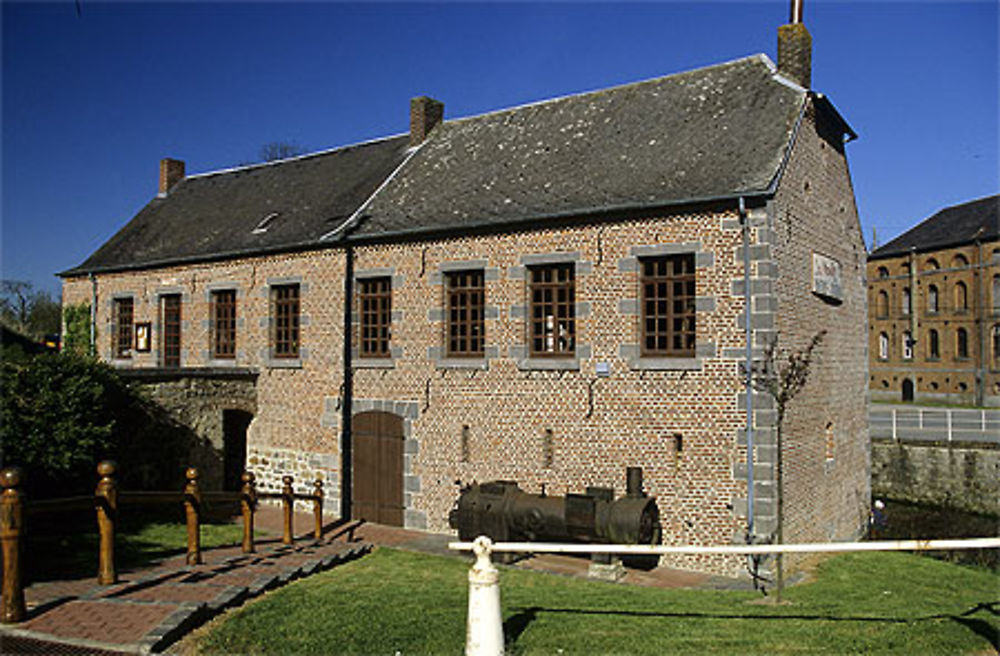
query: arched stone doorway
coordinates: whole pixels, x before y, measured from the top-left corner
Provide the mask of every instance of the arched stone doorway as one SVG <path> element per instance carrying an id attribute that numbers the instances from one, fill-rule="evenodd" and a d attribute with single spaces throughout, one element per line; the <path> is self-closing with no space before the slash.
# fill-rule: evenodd
<path id="1" fill-rule="evenodd" d="M 902 381 L 902 401 L 907 402 L 912 402 L 914 399 L 914 386 L 913 381 L 907 378 Z"/>
<path id="2" fill-rule="evenodd" d="M 352 423 L 352 463 L 353 497 L 352 511 L 355 519 L 362 519 L 386 525 L 404 526 L 403 464 L 404 442 L 404 421 L 402 417 L 384 411 L 369 411 L 354 415 Z"/>

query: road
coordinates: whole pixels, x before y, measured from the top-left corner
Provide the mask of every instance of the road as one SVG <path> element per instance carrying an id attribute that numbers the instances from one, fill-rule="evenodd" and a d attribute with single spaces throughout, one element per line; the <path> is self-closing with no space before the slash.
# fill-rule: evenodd
<path id="1" fill-rule="evenodd" d="M 950 435 L 953 441 L 1000 443 L 1000 410 L 979 410 L 967 409 L 875 404 L 871 404 L 869 414 L 869 429 L 872 438 L 893 438 L 895 422 L 895 437 L 900 440 L 915 441 L 948 441 Z"/>

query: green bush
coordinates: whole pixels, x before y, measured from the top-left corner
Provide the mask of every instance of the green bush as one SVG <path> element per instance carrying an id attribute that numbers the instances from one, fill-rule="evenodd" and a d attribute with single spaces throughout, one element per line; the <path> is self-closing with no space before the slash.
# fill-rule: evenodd
<path id="1" fill-rule="evenodd" d="M 133 489 L 178 485 L 179 466 L 189 431 L 171 421 L 160 408 L 129 387 L 110 366 L 74 353 L 27 355 L 5 350 L 0 365 L 0 459 L 4 466 L 20 465 L 28 472 L 28 492 L 33 498 L 92 493 L 96 482 L 95 466 L 100 460 L 109 458 L 119 461 L 122 485 Z"/>

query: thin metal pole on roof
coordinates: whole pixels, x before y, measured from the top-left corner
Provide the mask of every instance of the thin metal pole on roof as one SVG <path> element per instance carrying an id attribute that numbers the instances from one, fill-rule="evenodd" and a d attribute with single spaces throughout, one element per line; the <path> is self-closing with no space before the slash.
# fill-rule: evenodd
<path id="1" fill-rule="evenodd" d="M 789 22 L 792 24 L 798 24 L 803 22 L 803 6 L 804 0 L 791 0 L 790 5 L 790 15 Z"/>

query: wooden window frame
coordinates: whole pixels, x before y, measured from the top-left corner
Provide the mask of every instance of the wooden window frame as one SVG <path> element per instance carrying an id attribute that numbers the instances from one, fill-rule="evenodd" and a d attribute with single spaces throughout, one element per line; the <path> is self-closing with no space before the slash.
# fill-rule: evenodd
<path id="1" fill-rule="evenodd" d="M 161 316 L 161 354 L 162 366 L 173 368 L 181 366 L 182 339 L 182 294 L 164 294 L 160 296 Z"/>
<path id="2" fill-rule="evenodd" d="M 358 357 L 363 358 L 375 358 L 382 359 L 391 357 L 392 325 L 392 276 L 380 276 L 378 277 L 362 278 L 357 281 L 358 314 L 359 318 L 358 331 Z"/>
<path id="3" fill-rule="evenodd" d="M 296 359 L 300 357 L 301 335 L 301 287 L 299 283 L 272 285 L 270 289 L 272 325 L 270 339 L 271 357 L 275 359 Z"/>
<path id="4" fill-rule="evenodd" d="M 531 357 L 546 358 L 573 358 L 576 354 L 575 263 L 552 263 L 527 267 L 528 294 L 528 348 Z"/>
<path id="5" fill-rule="evenodd" d="M 236 290 L 232 289 L 223 290 L 212 290 L 211 295 L 212 339 L 211 349 L 213 359 L 226 360 L 236 359 L 236 335 L 237 307 Z"/>
<path id="6" fill-rule="evenodd" d="M 485 272 L 482 268 L 458 271 L 445 272 L 445 350 L 447 357 L 458 358 L 484 358 L 485 352 Z"/>
<path id="7" fill-rule="evenodd" d="M 640 357 L 675 357 L 692 358 L 696 356 L 696 280 L 695 257 L 693 253 L 686 253 L 644 258 L 640 258 Z"/>
<path id="8" fill-rule="evenodd" d="M 117 359 L 128 359 L 132 358 L 133 342 L 134 298 L 113 298 L 113 316 L 114 328 L 113 333 L 112 356 Z"/>

